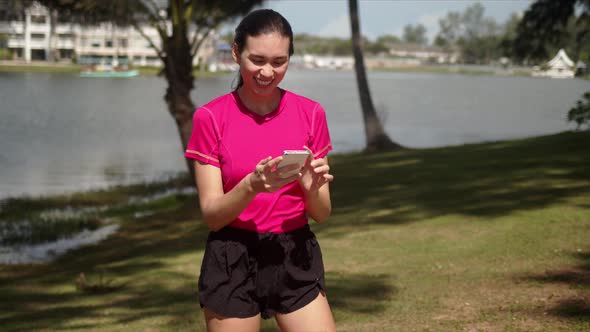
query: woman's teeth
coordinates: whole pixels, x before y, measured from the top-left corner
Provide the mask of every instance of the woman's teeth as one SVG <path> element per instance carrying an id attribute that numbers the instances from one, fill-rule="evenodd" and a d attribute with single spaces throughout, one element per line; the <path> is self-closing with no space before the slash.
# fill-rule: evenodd
<path id="1" fill-rule="evenodd" d="M 267 86 L 271 84 L 272 82 L 272 80 L 265 80 L 255 79 L 256 83 L 262 86 Z"/>

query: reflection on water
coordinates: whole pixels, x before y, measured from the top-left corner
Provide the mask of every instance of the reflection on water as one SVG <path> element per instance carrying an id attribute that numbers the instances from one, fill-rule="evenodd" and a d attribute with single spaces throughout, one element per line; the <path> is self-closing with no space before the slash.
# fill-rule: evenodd
<path id="1" fill-rule="evenodd" d="M 15 246 L 0 246 L 0 264 L 46 263 L 50 262 L 67 252 L 84 246 L 97 243 L 105 239 L 112 234 L 116 232 L 119 227 L 118 223 L 106 226 L 93 230 L 84 230 L 71 237 L 59 239 L 60 240 L 39 244 L 26 244 Z"/>
<path id="2" fill-rule="evenodd" d="M 71 74 L 23 73 L 0 73 L 0 198 L 17 195 L 33 195 L 89 189 L 111 185 L 167 178 L 186 170 L 177 131 L 162 99 L 167 84 L 159 77 L 141 77 L 133 79 L 84 79 Z M 536 79 L 520 77 L 502 77 L 444 74 L 383 72 L 368 74 L 375 104 L 384 117 L 386 130 L 395 141 L 409 147 L 433 147 L 554 133 L 572 128 L 564 119 L 567 111 L 590 85 L 587 81 Z M 353 72 L 300 71 L 291 70 L 282 86 L 321 102 L 326 110 L 335 152 L 359 150 L 364 146 L 364 135 L 356 85 Z M 229 91 L 234 75 L 197 80 L 192 100 L 200 104 Z"/>

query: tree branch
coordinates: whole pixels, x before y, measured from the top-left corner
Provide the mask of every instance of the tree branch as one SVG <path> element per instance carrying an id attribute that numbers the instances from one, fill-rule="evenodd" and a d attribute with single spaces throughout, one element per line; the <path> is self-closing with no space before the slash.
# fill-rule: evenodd
<path id="1" fill-rule="evenodd" d="M 164 62 L 165 62 L 165 55 L 160 48 L 157 47 L 153 41 L 141 28 L 135 20 L 134 19 L 131 23 L 132 25 L 139 34 L 147 40 L 150 45 L 156 52 L 159 58 Z"/>
<path id="2" fill-rule="evenodd" d="M 198 40 L 197 39 L 197 34 L 194 35 L 193 42 L 195 43 L 191 43 L 191 58 L 195 57 L 202 44 L 207 38 L 207 37 L 214 28 L 210 26 L 203 35 L 203 37 Z"/>
<path id="3" fill-rule="evenodd" d="M 203 26 L 199 26 L 197 25 L 194 36 L 193 37 L 190 43 L 190 49 L 193 50 L 197 42 L 198 37 L 202 30 Z"/>
<path id="4" fill-rule="evenodd" d="M 166 31 L 166 20 L 160 16 L 159 11 L 163 8 L 159 8 L 157 4 L 152 0 L 139 0 L 140 3 L 144 8 L 148 14 L 148 18 L 149 18 L 152 24 L 158 31 L 162 37 L 166 35 L 166 33 L 161 33 Z"/>

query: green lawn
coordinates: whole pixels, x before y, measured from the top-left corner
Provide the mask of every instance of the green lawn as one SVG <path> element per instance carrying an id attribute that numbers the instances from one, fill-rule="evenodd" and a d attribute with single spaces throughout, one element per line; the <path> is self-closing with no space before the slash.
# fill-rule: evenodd
<path id="1" fill-rule="evenodd" d="M 403 150 L 372 155 L 354 154 L 333 156 L 331 160 L 335 181 L 332 186 L 334 211 L 329 220 L 320 225 L 312 225 L 322 247 L 326 267 L 328 294 L 339 331 L 590 331 L 590 132 L 560 134 L 529 139 L 432 149 Z M 0 331 L 202 331 L 204 325 L 197 299 L 197 281 L 207 230 L 200 219 L 196 195 L 173 195 L 143 204 L 115 205 L 134 195 L 148 195 L 166 188 L 186 186 L 190 181 L 180 178 L 167 183 L 120 187 L 68 196 L 8 201 L 1 212 L 3 218 L 46 209 L 67 206 L 93 206 L 109 204 L 116 206 L 100 212 L 99 217 L 119 221 L 122 227 L 117 234 L 97 245 L 71 252 L 54 263 L 20 266 L 0 266 Z M 86 291 L 81 291 L 75 286 L 81 272 L 87 277 Z M 263 322 L 263 331 L 276 331 L 273 320 Z M 147 210 L 153 214 L 137 218 L 133 213 Z"/>

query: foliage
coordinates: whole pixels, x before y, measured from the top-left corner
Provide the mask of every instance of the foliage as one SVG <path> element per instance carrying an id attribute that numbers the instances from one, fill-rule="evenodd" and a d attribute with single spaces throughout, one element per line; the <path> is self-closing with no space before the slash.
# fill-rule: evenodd
<path id="1" fill-rule="evenodd" d="M 439 33 L 435 36 L 434 44 L 442 48 L 447 51 L 456 50 L 460 52 L 462 60 L 467 63 L 487 63 L 504 55 L 500 46 L 505 34 L 508 29 L 506 27 L 511 21 L 509 20 L 504 27 L 500 26 L 492 17 L 485 17 L 485 8 L 480 2 L 466 8 L 464 12 L 450 12 L 443 18 L 439 20 Z"/>
<path id="2" fill-rule="evenodd" d="M 575 61 L 579 59 L 589 60 L 588 55 L 590 51 L 590 10 L 590 0 L 537 0 L 526 11 L 517 29 L 517 35 L 513 42 L 513 53 L 519 60 L 536 63 L 543 62 L 556 53 L 557 49 L 564 48 Z"/>
<path id="3" fill-rule="evenodd" d="M 579 130 L 582 126 L 586 125 L 588 130 L 590 127 L 590 92 L 586 92 L 583 96 L 584 100 L 578 100 L 576 107 L 570 109 L 568 113 L 568 121 L 577 123 L 577 130 Z"/>
<path id="4" fill-rule="evenodd" d="M 0 49 L 3 49 L 7 47 L 8 35 L 5 33 L 0 33 Z"/>
<path id="5" fill-rule="evenodd" d="M 403 37 L 403 41 L 407 43 L 418 44 L 425 45 L 428 41 L 426 35 L 427 30 L 425 26 L 421 24 L 418 24 L 414 26 L 410 25 L 406 25 L 404 28 Z"/>
<path id="6" fill-rule="evenodd" d="M 6 48 L 0 48 L 0 60 L 8 60 L 10 59 L 12 54 L 10 50 Z"/>
<path id="7" fill-rule="evenodd" d="M 303 33 L 294 35 L 294 42 L 295 52 L 298 54 L 317 54 L 342 55 L 352 55 L 351 46 L 351 40 L 348 38 L 324 37 L 313 36 L 308 34 Z"/>
<path id="8" fill-rule="evenodd" d="M 294 35 L 294 44 L 296 54 L 319 54 L 341 56 L 352 55 L 352 46 L 350 38 L 325 37 L 317 36 L 302 33 Z M 370 54 L 378 54 L 387 53 L 394 46 L 402 42 L 400 38 L 390 34 L 377 37 L 375 41 L 371 41 L 367 37 L 363 37 L 363 46 L 365 51 Z"/>

